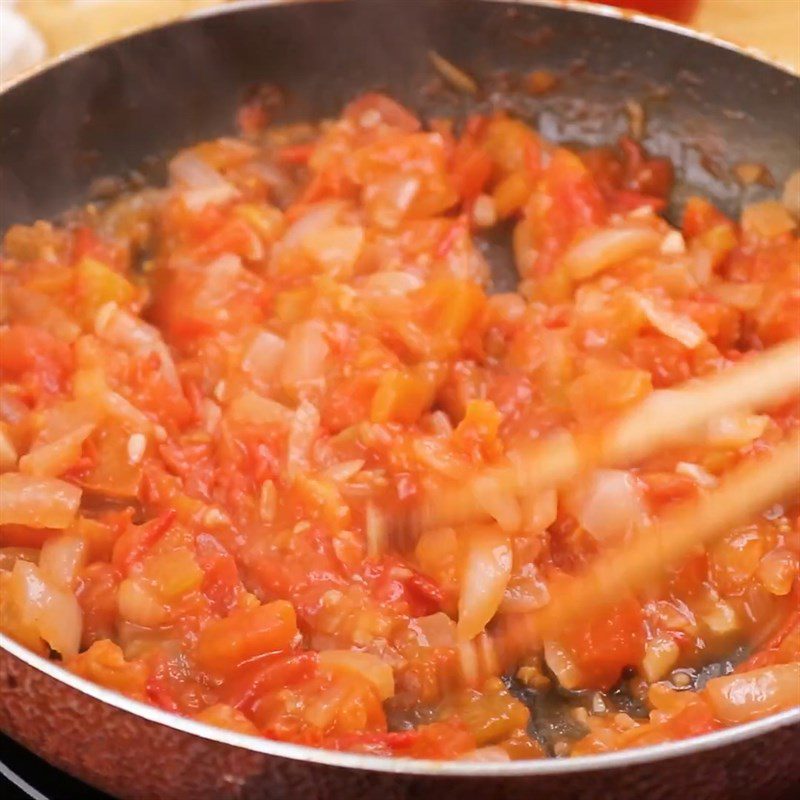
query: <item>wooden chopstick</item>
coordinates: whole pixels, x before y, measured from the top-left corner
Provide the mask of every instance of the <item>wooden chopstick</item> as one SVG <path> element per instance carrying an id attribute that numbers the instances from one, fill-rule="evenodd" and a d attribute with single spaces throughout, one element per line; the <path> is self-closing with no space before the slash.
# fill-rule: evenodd
<path id="1" fill-rule="evenodd" d="M 499 619 L 492 633 L 495 655 L 501 668 L 513 664 L 543 640 L 558 634 L 577 620 L 591 618 L 629 593 L 635 592 L 657 581 L 667 569 L 689 555 L 697 547 L 707 544 L 776 502 L 794 493 L 795 501 L 800 490 L 800 433 L 795 433 L 766 458 L 749 458 L 728 474 L 718 487 L 696 500 L 682 504 L 653 526 L 640 530 L 621 546 L 598 557 L 584 573 L 560 585 L 549 604 L 537 611 Z"/>
<path id="2" fill-rule="evenodd" d="M 421 531 L 434 527 L 455 526 L 489 518 L 479 499 L 492 491 L 530 495 L 563 485 L 589 469 L 599 466 L 622 466 L 637 462 L 662 448 L 690 437 L 710 421 L 725 414 L 783 402 L 800 392 L 800 339 L 792 339 L 706 379 L 690 381 L 675 389 L 653 395 L 605 430 L 574 435 L 565 433 L 525 446 L 503 465 L 485 468 L 458 486 L 445 489 L 423 500 L 421 504 L 395 523 L 393 534 L 398 542 L 412 543 Z"/>

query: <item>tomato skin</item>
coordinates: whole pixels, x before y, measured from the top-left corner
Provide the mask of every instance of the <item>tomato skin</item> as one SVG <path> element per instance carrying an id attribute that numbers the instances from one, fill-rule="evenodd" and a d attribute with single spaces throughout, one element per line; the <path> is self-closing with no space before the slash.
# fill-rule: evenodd
<path id="1" fill-rule="evenodd" d="M 642 609 L 638 602 L 631 599 L 608 610 L 589 622 L 577 626 L 568 633 L 564 641 L 579 668 L 586 688 L 608 690 L 616 683 L 625 667 L 638 665 L 644 655 L 645 635 L 644 619 Z"/>
<path id="2" fill-rule="evenodd" d="M 259 694 L 270 691 L 283 689 L 310 678 L 314 675 L 319 660 L 316 652 L 301 652 L 286 654 L 273 654 L 258 658 L 239 667 L 225 682 L 222 694 L 224 702 L 248 714 L 252 712 L 252 707 Z"/>
<path id="3" fill-rule="evenodd" d="M 638 336 L 630 343 L 629 348 L 632 360 L 641 369 L 646 370 L 651 373 L 653 387 L 657 389 L 671 386 L 686 381 L 692 376 L 691 352 L 678 342 L 664 336 Z"/>
<path id="4" fill-rule="evenodd" d="M 203 669 L 216 673 L 223 673 L 254 657 L 289 648 L 297 634 L 297 628 L 294 609 L 287 601 L 275 601 L 255 608 L 237 611 L 225 618 L 209 622 L 199 636 L 195 658 Z"/>
<path id="5" fill-rule="evenodd" d="M 135 563 L 140 560 L 151 546 L 169 530 L 178 515 L 174 509 L 168 509 L 154 519 L 140 526 L 131 525 L 119 538 L 114 546 L 111 561 L 123 574 L 127 574 Z"/>
<path id="6" fill-rule="evenodd" d="M 26 325 L 14 324 L 4 329 L 0 338 L 0 369 L 5 379 L 19 379 L 28 378 L 33 386 L 40 392 L 54 394 L 63 390 L 65 380 L 72 368 L 73 360 L 70 346 L 40 328 Z"/>
<path id="7" fill-rule="evenodd" d="M 96 642 L 111 638 L 115 632 L 117 616 L 117 589 L 122 576 L 117 569 L 106 563 L 99 562 L 88 565 L 78 576 L 76 591 L 76 596 L 81 606 L 83 613 L 82 646 L 89 647 Z"/>
<path id="8" fill-rule="evenodd" d="M 212 535 L 205 533 L 201 533 L 196 537 L 197 557 L 204 574 L 201 590 L 211 603 L 214 610 L 221 614 L 233 610 L 239 592 L 242 588 L 236 561 Z"/>

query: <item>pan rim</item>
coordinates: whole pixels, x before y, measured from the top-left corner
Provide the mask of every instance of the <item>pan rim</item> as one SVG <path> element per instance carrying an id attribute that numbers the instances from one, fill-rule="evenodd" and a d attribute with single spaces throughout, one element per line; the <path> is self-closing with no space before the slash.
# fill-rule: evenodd
<path id="1" fill-rule="evenodd" d="M 499 5 L 527 5 L 575 12 L 614 19 L 650 27 L 727 50 L 770 67 L 792 78 L 800 79 L 800 68 L 796 69 L 756 47 L 742 44 L 653 15 L 607 5 L 601 0 L 590 2 L 586 0 L 471 0 L 475 2 L 495 3 Z M 117 34 L 93 43 L 69 49 L 26 70 L 4 82 L 0 82 L 0 99 L 21 84 L 63 64 L 90 52 L 157 29 L 175 26 L 197 19 L 209 18 L 247 11 L 255 8 L 286 5 L 317 4 L 333 0 L 240 0 L 232 5 L 226 4 L 197 9 L 165 21 L 126 28 Z M 463 0 L 446 0 L 455 3 Z M 348 0 L 334 0 L 339 3 Z"/>
<path id="2" fill-rule="evenodd" d="M 135 716 L 192 736 L 268 756 L 315 763 L 327 766 L 403 775 L 458 777 L 529 777 L 609 770 L 677 758 L 733 744 L 791 725 L 800 725 L 800 708 L 791 709 L 754 721 L 688 739 L 617 752 L 562 759 L 555 758 L 501 763 L 412 759 L 342 752 L 289 743 L 233 732 L 180 716 L 130 698 L 74 675 L 58 664 L 33 653 L 0 632 L 0 650 L 53 679 L 98 701 Z M 658 29 L 727 50 L 757 61 L 800 81 L 800 73 L 755 48 L 743 46 L 665 19 L 582 0 L 477 0 L 477 2 L 539 6 L 617 19 Z M 242 0 L 235 4 L 205 8 L 159 24 L 134 27 L 103 41 L 70 50 L 14 77 L 0 86 L 0 99 L 20 85 L 91 51 L 161 28 L 177 26 L 193 19 L 208 18 L 241 12 L 260 7 L 286 5 L 291 0 Z M 295 0 L 296 4 L 317 4 L 321 0 Z"/>
<path id="3" fill-rule="evenodd" d="M 53 679 L 114 708 L 177 731 L 217 743 L 273 757 L 316 763 L 321 765 L 377 772 L 410 775 L 462 777 L 528 777 L 614 769 L 672 759 L 730 745 L 792 725 L 800 725 L 800 708 L 790 709 L 761 719 L 687 739 L 597 755 L 504 762 L 439 761 L 353 753 L 318 748 L 234 732 L 171 713 L 93 683 L 72 673 L 57 663 L 34 653 L 0 632 L 0 650 Z"/>

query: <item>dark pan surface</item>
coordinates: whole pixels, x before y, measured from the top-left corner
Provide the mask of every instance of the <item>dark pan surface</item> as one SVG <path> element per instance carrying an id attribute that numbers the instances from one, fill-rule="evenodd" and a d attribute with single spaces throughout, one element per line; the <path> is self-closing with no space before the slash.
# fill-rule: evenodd
<path id="1" fill-rule="evenodd" d="M 252 5 L 225 14 L 192 19 L 112 43 L 70 59 L 7 90 L 0 101 L 0 226 L 51 216 L 85 199 L 92 179 L 137 168 L 147 157 L 164 155 L 201 138 L 232 132 L 235 110 L 249 86 L 266 81 L 282 87 L 289 102 L 281 119 L 313 119 L 337 113 L 346 101 L 365 89 L 385 89 L 421 112 L 450 114 L 476 106 L 476 98 L 430 90 L 433 73 L 427 54 L 432 48 L 475 76 L 484 88 L 477 100 L 481 105 L 505 105 L 538 123 L 546 137 L 590 144 L 612 142 L 627 129 L 626 100 L 640 101 L 648 119 L 645 142 L 653 152 L 674 158 L 681 181 L 677 200 L 688 190 L 699 190 L 732 212 L 739 206 L 743 191 L 729 172 L 740 161 L 764 163 L 779 184 L 800 162 L 800 80 L 774 66 L 663 28 L 635 25 L 615 17 L 576 13 L 566 8 L 466 0 L 356 0 L 349 2 Z M 517 76 L 533 69 L 549 69 L 564 76 L 557 90 L 537 99 L 516 90 Z"/>

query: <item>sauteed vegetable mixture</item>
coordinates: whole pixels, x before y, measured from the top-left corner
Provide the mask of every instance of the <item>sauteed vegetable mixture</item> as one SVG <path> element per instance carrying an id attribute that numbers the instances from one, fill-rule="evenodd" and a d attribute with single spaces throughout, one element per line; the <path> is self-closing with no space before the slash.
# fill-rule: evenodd
<path id="1" fill-rule="evenodd" d="M 269 127 L 259 104 L 245 105 L 239 117 L 242 136 L 200 143 L 171 160 L 167 189 L 143 188 L 74 213 L 62 223 L 12 227 L 3 239 L 0 425 L 0 622 L 3 632 L 87 679 L 173 712 L 237 731 L 323 747 L 402 756 L 498 760 L 595 753 L 693 736 L 800 704 L 798 507 L 775 506 L 670 572 L 645 596 L 627 597 L 610 612 L 567 631 L 503 675 L 486 630 L 498 617 L 543 607 L 562 580 L 674 504 L 707 491 L 733 464 L 768 450 L 800 422 L 797 404 L 719 419 L 698 439 L 628 470 L 600 470 L 564 491 L 529 499 L 492 495 L 485 502 L 497 525 L 426 531 L 409 543 L 395 531 L 397 514 L 529 440 L 555 431 L 595 428 L 652 393 L 719 370 L 800 331 L 800 257 L 792 201 L 751 204 L 735 222 L 700 198 L 689 199 L 677 229 L 660 216 L 671 188 L 672 166 L 627 138 L 614 147 L 577 152 L 545 141 L 527 124 L 503 114 L 424 123 L 389 97 L 370 93 L 319 126 Z M 519 278 L 517 292 L 492 293 L 484 241 L 502 230 L 509 234 Z"/>

